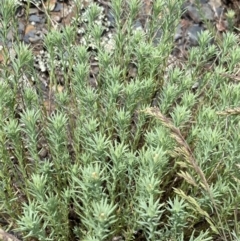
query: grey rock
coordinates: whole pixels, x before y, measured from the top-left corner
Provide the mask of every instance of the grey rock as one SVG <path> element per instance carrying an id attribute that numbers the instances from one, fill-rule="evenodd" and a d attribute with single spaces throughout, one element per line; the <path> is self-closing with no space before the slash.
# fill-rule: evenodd
<path id="1" fill-rule="evenodd" d="M 20 40 L 22 40 L 24 35 L 25 26 L 24 25 L 22 22 L 19 22 L 18 25 L 18 35 Z"/>
<path id="2" fill-rule="evenodd" d="M 38 9 L 36 8 L 29 8 L 29 15 L 36 14 L 38 13 Z"/>
<path id="3" fill-rule="evenodd" d="M 219 7 L 215 8 L 215 13 L 217 16 L 215 17 L 219 18 L 223 15 L 224 11 L 224 8 L 222 7 Z"/>
<path id="4" fill-rule="evenodd" d="M 133 29 L 136 30 L 143 30 L 143 28 L 142 24 L 138 18 L 133 24 Z"/>
<path id="5" fill-rule="evenodd" d="M 15 34 L 13 29 L 10 29 L 7 34 L 7 38 L 9 41 L 13 41 L 14 39 L 14 34 Z"/>
<path id="6" fill-rule="evenodd" d="M 210 0 L 209 3 L 212 7 L 213 9 L 216 8 L 223 6 L 222 5 L 222 0 Z"/>
<path id="7" fill-rule="evenodd" d="M 23 38 L 23 41 L 27 44 L 31 43 L 30 42 L 29 38 L 34 38 L 36 33 L 36 30 L 31 30 L 33 31 L 29 31 Z"/>
<path id="8" fill-rule="evenodd" d="M 206 20 L 213 21 L 214 19 L 214 13 L 211 8 L 209 4 L 204 4 L 202 5 L 200 10 L 202 14 L 204 19 Z"/>
<path id="9" fill-rule="evenodd" d="M 43 159 L 47 157 L 48 153 L 47 148 L 44 147 L 42 148 L 41 149 L 38 154 L 39 154 L 40 158 Z"/>
<path id="10" fill-rule="evenodd" d="M 39 16 L 35 15 L 31 15 L 29 18 L 29 22 L 41 23 L 39 22 L 41 22 L 41 18 Z"/>
<path id="11" fill-rule="evenodd" d="M 29 37 L 25 35 L 23 38 L 24 43 L 29 44 L 30 42 L 29 41 Z"/>
<path id="12" fill-rule="evenodd" d="M 187 32 L 188 38 L 189 36 L 190 45 L 193 46 L 197 46 L 198 44 L 198 34 L 199 34 L 204 30 L 203 27 L 202 27 L 197 24 L 194 24 L 188 28 Z"/>
<path id="13" fill-rule="evenodd" d="M 18 31 L 19 33 L 23 33 L 25 29 L 25 25 L 21 22 L 19 22 L 18 25 Z"/>
<path id="14" fill-rule="evenodd" d="M 199 6 L 198 6 L 194 4 L 186 4 L 185 7 L 185 13 L 184 15 L 188 17 L 195 23 L 199 23 L 203 21 L 203 20 L 207 20 L 212 21 L 214 20 L 214 13 L 211 7 L 208 3 L 203 3 L 205 4 L 199 4 Z"/>
<path id="15" fill-rule="evenodd" d="M 62 6 L 64 6 L 58 2 L 57 3 L 53 11 L 54 12 L 58 12 L 62 10 Z"/>
<path id="16" fill-rule="evenodd" d="M 192 20 L 196 23 L 200 23 L 201 19 L 201 17 L 199 11 L 196 6 L 195 7 L 192 3 L 190 6 L 189 4 L 186 8 L 186 13 L 190 18 Z"/>

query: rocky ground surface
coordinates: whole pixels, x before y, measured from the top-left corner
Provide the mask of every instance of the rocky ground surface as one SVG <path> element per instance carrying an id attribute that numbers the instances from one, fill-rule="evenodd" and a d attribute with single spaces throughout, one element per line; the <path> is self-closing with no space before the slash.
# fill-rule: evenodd
<path id="1" fill-rule="evenodd" d="M 17 31 L 12 28 L 7 35 L 7 42 L 0 40 L 0 74 L 1 72 L 1 64 L 8 60 L 4 59 L 3 49 L 6 48 L 11 52 L 13 43 L 15 42 L 17 37 L 25 44 L 29 45 L 33 51 L 34 57 L 34 66 L 38 73 L 38 76 L 42 83 L 42 87 L 46 97 L 45 107 L 54 106 L 49 103 L 52 99 L 48 97 L 52 87 L 49 84 L 49 77 L 48 54 L 43 43 L 44 38 L 51 29 L 61 31 L 61 27 L 72 25 L 72 21 L 78 21 L 78 38 L 79 44 L 86 44 L 84 39 L 85 23 L 85 14 L 90 4 L 94 2 L 101 7 L 101 15 L 98 21 L 104 26 L 105 30 L 102 38 L 102 43 L 106 51 L 113 50 L 114 46 L 112 39 L 115 27 L 115 22 L 111 10 L 110 0 L 83 0 L 80 9 L 75 5 L 73 0 L 48 0 L 44 2 L 40 0 L 31 0 L 31 4 L 27 15 L 27 4 L 25 0 L 21 0 L 22 4 L 18 9 L 17 14 L 18 25 Z M 186 10 L 180 19 L 174 35 L 175 45 L 169 58 L 169 65 L 178 62 L 184 61 L 187 57 L 187 51 L 192 47 L 198 45 L 198 33 L 206 30 L 209 26 L 213 27 L 219 35 L 229 30 L 230 26 L 227 17 L 227 12 L 231 9 L 235 11 L 234 26 L 239 28 L 240 22 L 240 3 L 236 0 L 189 0 L 184 3 L 182 7 Z M 143 4 L 142 10 L 134 24 L 134 28 L 147 31 L 146 20 L 151 14 L 152 0 L 142 0 Z M 98 73 L 98 64 L 94 58 L 92 61 L 89 79 L 94 87 L 95 82 L 94 80 Z M 64 88 L 63 74 L 60 67 L 55 74 L 58 76 L 58 87 L 60 91 Z M 7 240 L 18 240 L 18 239 L 0 229 L 0 239 Z M 155 34 L 154 44 L 158 44 L 161 32 Z M 134 76 L 135 72 L 133 68 L 129 73 Z M 114 240 L 122 240 L 121 237 L 115 237 Z M 87 46 L 92 50 L 95 46 Z M 16 55 L 13 51 L 11 54 Z"/>

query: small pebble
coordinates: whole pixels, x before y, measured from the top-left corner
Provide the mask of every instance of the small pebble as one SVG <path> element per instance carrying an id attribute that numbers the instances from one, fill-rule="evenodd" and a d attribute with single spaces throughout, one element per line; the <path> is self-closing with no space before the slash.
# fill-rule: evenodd
<path id="1" fill-rule="evenodd" d="M 189 4 L 186 8 L 186 12 L 187 16 L 189 16 L 192 21 L 193 19 L 194 23 L 200 23 L 201 19 L 199 12 L 197 8 L 197 7 L 192 4 L 190 6 Z"/>
<path id="2" fill-rule="evenodd" d="M 212 6 L 213 10 L 215 8 L 217 8 L 222 6 L 222 0 L 209 0 L 209 2 L 208 3 Z"/>
<path id="3" fill-rule="evenodd" d="M 133 24 L 133 29 L 136 30 L 143 30 L 143 27 L 139 19 L 137 19 Z"/>
<path id="4" fill-rule="evenodd" d="M 198 45 L 198 34 L 202 32 L 203 30 L 203 28 L 197 24 L 193 24 L 195 25 L 190 26 L 187 31 L 188 37 L 189 35 L 190 45 L 194 46 Z"/>
<path id="5" fill-rule="evenodd" d="M 38 9 L 36 8 L 30 8 L 29 11 L 29 15 L 35 14 L 38 13 Z"/>
<path id="6" fill-rule="evenodd" d="M 13 29 L 11 29 L 8 31 L 7 38 L 9 41 L 13 41 L 14 40 L 14 36 L 15 32 L 14 33 Z"/>
<path id="7" fill-rule="evenodd" d="M 61 10 L 63 7 L 63 5 L 57 2 L 57 3 L 54 9 L 53 8 L 53 12 L 57 12 L 61 11 Z"/>
<path id="8" fill-rule="evenodd" d="M 48 153 L 47 149 L 44 147 L 39 151 L 39 154 L 40 158 L 46 158 Z"/>
<path id="9" fill-rule="evenodd" d="M 29 37 L 29 41 L 32 43 L 35 43 L 41 40 L 43 38 L 36 36 L 32 37 Z"/>
<path id="10" fill-rule="evenodd" d="M 47 70 L 46 66 L 44 62 L 40 60 L 39 63 L 39 67 L 41 71 L 41 72 L 45 72 Z"/>
<path id="11" fill-rule="evenodd" d="M 53 15 L 51 18 L 52 20 L 58 23 L 61 22 L 62 17 L 61 19 L 61 17 L 57 15 Z"/>
<path id="12" fill-rule="evenodd" d="M 224 11 L 224 8 L 222 7 L 219 7 L 215 8 L 215 14 L 218 16 L 215 16 L 219 18 L 223 15 Z"/>
<path id="13" fill-rule="evenodd" d="M 39 22 L 41 22 L 41 18 L 39 16 L 35 15 L 31 15 L 29 18 L 29 22 L 41 23 Z"/>
<path id="14" fill-rule="evenodd" d="M 25 25 L 21 22 L 19 22 L 18 25 L 18 33 L 20 34 L 24 33 L 25 27 Z"/>

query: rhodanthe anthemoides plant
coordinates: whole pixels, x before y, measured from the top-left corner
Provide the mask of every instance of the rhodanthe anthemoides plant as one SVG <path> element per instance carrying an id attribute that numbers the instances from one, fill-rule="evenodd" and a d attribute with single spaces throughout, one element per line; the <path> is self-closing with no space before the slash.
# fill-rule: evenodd
<path id="1" fill-rule="evenodd" d="M 109 5 L 114 24 L 110 48 L 103 40 L 104 26 L 99 25 L 104 9 L 96 2 L 89 4 L 88 9 L 74 19 L 71 26 L 65 26 L 59 29 L 49 24 L 49 29 L 43 41 L 48 72 L 48 92 L 43 87 L 42 78 L 34 65 L 34 53 L 30 46 L 24 44 L 16 37 L 11 47 L 7 46 L 7 36 L 10 26 L 18 26 L 14 15 L 20 1 L 4 0 L 0 12 L 0 35 L 4 60 L 1 64 L 0 75 L 0 230 L 11 231 L 23 240 L 78 240 L 95 241 L 116 240 L 180 241 L 240 240 L 239 221 L 239 194 L 240 172 L 239 166 L 240 86 L 238 79 L 234 78 L 240 59 L 239 37 L 233 32 L 234 28 L 217 38 L 214 32 L 207 30 L 198 35 L 198 45 L 189 49 L 187 59 L 179 65 L 170 65 L 169 61 L 174 45 L 174 33 L 182 13 L 182 1 L 153 0 L 152 16 L 146 16 L 145 28 L 136 27 L 139 14 L 142 10 L 142 0 L 112 0 Z M 76 1 L 78 10 L 82 9 L 81 1 Z M 32 1 L 27 1 L 28 12 Z M 228 12 L 228 18 L 232 18 L 232 13 Z M 78 30 L 79 25 L 86 29 Z"/>

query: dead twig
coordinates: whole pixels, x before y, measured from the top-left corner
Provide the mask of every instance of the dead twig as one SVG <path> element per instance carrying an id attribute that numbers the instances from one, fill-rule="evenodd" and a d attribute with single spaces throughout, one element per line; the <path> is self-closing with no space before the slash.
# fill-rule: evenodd
<path id="1" fill-rule="evenodd" d="M 225 77 L 229 78 L 236 81 L 236 82 L 240 82 L 240 77 L 239 77 L 235 75 L 228 74 L 224 73 L 219 74 Z"/>
<path id="2" fill-rule="evenodd" d="M 0 228 L 0 240 L 5 241 L 21 241 L 19 239 L 12 235 L 6 232 Z"/>

